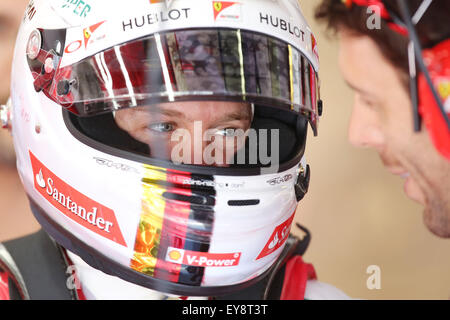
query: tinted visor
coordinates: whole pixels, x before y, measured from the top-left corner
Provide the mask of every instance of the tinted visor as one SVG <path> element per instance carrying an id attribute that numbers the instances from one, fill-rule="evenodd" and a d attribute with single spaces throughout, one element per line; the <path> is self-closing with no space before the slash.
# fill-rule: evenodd
<path id="1" fill-rule="evenodd" d="M 251 103 L 284 109 L 307 118 L 312 126 L 314 133 L 317 133 L 317 120 L 318 84 L 316 73 L 308 60 L 294 47 L 277 39 L 247 31 L 227 29 L 197 29 L 160 33 L 128 43 L 116 46 L 69 66 L 57 69 L 52 83 L 47 92 L 53 100 L 80 116 L 89 116 L 120 109 L 173 101 L 218 100 Z"/>
<path id="2" fill-rule="evenodd" d="M 306 141 L 308 123 L 306 118 L 300 115 L 294 116 L 291 112 L 274 108 L 240 102 L 220 101 L 182 101 L 184 102 L 161 103 L 124 109 L 88 117 L 81 117 L 70 112 L 64 111 L 65 122 L 72 134 L 84 143 L 105 152 L 154 165 L 164 166 L 172 164 L 179 165 L 194 165 L 198 168 L 215 167 L 214 172 L 219 172 L 217 168 L 222 167 L 221 173 L 227 174 L 226 168 L 245 169 L 268 168 L 275 171 L 288 169 L 297 164 L 303 155 Z M 246 171 L 241 172 L 247 174 L 253 174 Z M 183 170 L 190 170 L 186 166 Z M 181 169 L 176 166 L 172 168 Z"/>

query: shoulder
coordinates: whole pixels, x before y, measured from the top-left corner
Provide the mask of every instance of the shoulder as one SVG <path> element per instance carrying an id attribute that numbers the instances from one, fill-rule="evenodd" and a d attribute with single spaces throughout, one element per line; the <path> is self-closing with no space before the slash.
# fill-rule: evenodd
<path id="1" fill-rule="evenodd" d="M 37 232 L 23 237 L 11 240 L 0 244 L 0 271 L 7 274 L 2 276 L 7 279 L 10 300 L 26 300 L 30 299 L 43 300 L 56 299 L 54 300 L 72 299 L 72 292 L 66 286 L 67 277 L 66 273 L 67 267 L 61 254 L 61 250 L 51 238 L 42 230 Z"/>
<path id="2" fill-rule="evenodd" d="M 344 293 L 344 292 L 330 284 L 318 281 L 319 280 L 308 280 L 307 283 L 305 293 L 305 300 L 350 300 L 351 298 Z"/>
<path id="3" fill-rule="evenodd" d="M 26 247 L 30 247 L 24 244 L 30 243 L 33 237 L 29 235 L 24 237 L 9 240 L 0 244 L 0 300 L 6 300 L 25 299 L 29 298 L 28 292 L 25 285 L 25 282 L 18 263 L 18 252 L 20 256 L 27 255 Z"/>

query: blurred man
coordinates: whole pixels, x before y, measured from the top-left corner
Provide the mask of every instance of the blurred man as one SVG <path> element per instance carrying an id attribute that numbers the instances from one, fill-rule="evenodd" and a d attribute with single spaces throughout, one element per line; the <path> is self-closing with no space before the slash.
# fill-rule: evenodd
<path id="1" fill-rule="evenodd" d="M 11 64 L 16 36 L 23 15 L 27 0 L 2 0 L 0 3 L 0 75 L 0 104 L 5 104 L 9 96 L 10 86 L 10 80 Z M 11 137 L 6 130 L 0 130 L 0 162 L 7 163 L 13 165 L 14 161 L 14 154 Z"/>
<path id="2" fill-rule="evenodd" d="M 378 152 L 383 163 L 390 172 L 405 179 L 404 190 L 408 197 L 424 205 L 424 222 L 431 232 L 440 237 L 450 237 L 450 143 L 448 86 L 450 77 L 449 43 L 450 29 L 448 22 L 450 18 L 450 3 L 446 1 L 360 1 L 324 0 L 317 9 L 316 16 L 319 20 L 326 22 L 329 28 L 337 32 L 340 38 L 340 51 L 339 62 L 342 73 L 347 83 L 355 92 L 354 105 L 349 127 L 349 140 L 354 146 L 374 148 Z M 431 78 L 439 99 L 426 80 L 428 74 Z M 419 49 L 419 41 L 425 58 L 419 57 L 420 51 L 413 52 L 414 46 Z M 417 61 L 418 87 L 414 76 L 416 71 L 413 61 Z M 419 99 L 418 108 L 414 101 L 417 94 Z M 427 69 L 420 67 L 425 59 Z M 416 32 L 418 41 L 412 42 Z M 378 18 L 379 26 L 375 26 Z"/>
<path id="3" fill-rule="evenodd" d="M 0 240 L 5 240 L 34 231 L 38 229 L 38 225 L 32 217 L 25 194 L 21 188 L 21 183 L 16 171 L 15 162 L 15 156 L 12 142 L 11 135 L 7 130 L 0 130 L 0 236 Z M 10 79 L 11 65 L 16 37 L 17 31 L 22 20 L 28 0 L 1 0 L 0 5 L 0 105 L 6 103 L 9 96 L 10 88 Z M 17 220 L 22 221 L 17 225 Z"/>

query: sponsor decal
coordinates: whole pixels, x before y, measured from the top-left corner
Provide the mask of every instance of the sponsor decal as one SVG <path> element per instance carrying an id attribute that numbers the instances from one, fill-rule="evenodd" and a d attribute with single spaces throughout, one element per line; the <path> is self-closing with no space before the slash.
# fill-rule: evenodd
<path id="1" fill-rule="evenodd" d="M 260 23 L 269 25 L 275 28 L 278 28 L 284 31 L 289 33 L 297 38 L 302 39 L 300 40 L 305 41 L 305 32 L 298 26 L 293 25 L 288 21 L 285 20 L 278 17 L 275 17 L 269 14 L 266 14 L 260 13 Z"/>
<path id="2" fill-rule="evenodd" d="M 173 0 L 149 0 L 150 2 L 150 4 L 155 4 L 164 2 L 165 3 L 167 7 L 169 7 L 172 1 Z"/>
<path id="3" fill-rule="evenodd" d="M 143 27 L 147 25 L 151 25 L 160 23 L 164 23 L 168 21 L 175 21 L 181 19 L 188 19 L 191 8 L 184 8 L 178 9 L 165 10 L 157 12 L 150 13 L 142 16 L 122 21 L 122 27 L 124 32 L 130 30 Z"/>
<path id="4" fill-rule="evenodd" d="M 87 17 L 92 8 L 89 3 L 85 0 L 63 0 L 61 1 L 65 3 L 60 7 L 62 8 L 72 10 L 73 14 L 83 18 Z"/>
<path id="5" fill-rule="evenodd" d="M 93 159 L 95 159 L 97 164 L 111 168 L 116 168 L 114 169 L 120 170 L 126 172 L 132 172 L 138 174 L 139 174 L 139 171 L 135 168 L 122 163 L 116 163 L 111 160 L 106 159 L 98 157 L 93 157 Z"/>
<path id="6" fill-rule="evenodd" d="M 179 176 L 174 175 L 169 178 L 170 180 L 168 181 L 178 184 L 193 186 L 205 187 L 218 188 L 243 188 L 245 184 L 245 182 L 229 182 L 231 183 L 223 182 L 219 182 L 212 180 L 205 179 L 199 178 L 197 179 L 189 177 Z"/>
<path id="7" fill-rule="evenodd" d="M 437 86 L 438 92 L 442 99 L 444 104 L 444 108 L 445 112 L 450 113 L 450 81 L 447 79 L 443 77 L 442 79 L 438 79 L 437 84 Z"/>
<path id="8" fill-rule="evenodd" d="M 94 32 L 103 24 L 106 22 L 102 21 L 91 26 L 83 29 L 83 40 L 76 40 L 68 44 L 65 49 L 65 53 L 69 54 L 74 52 L 80 49 L 83 45 L 84 42 L 84 46 L 86 50 L 88 45 L 99 40 L 105 39 L 106 35 L 104 33 L 94 38 L 93 37 Z"/>
<path id="9" fill-rule="evenodd" d="M 166 261 L 178 264 L 200 267 L 225 267 L 238 266 L 241 255 L 241 252 L 233 253 L 210 253 L 190 251 L 171 247 L 168 247 L 166 257 Z"/>
<path id="10" fill-rule="evenodd" d="M 273 185 L 271 186 L 277 185 L 281 183 L 286 182 L 292 179 L 293 177 L 293 175 L 291 174 L 286 174 L 286 175 L 274 178 L 267 181 L 268 184 Z"/>
<path id="11" fill-rule="evenodd" d="M 221 20 L 226 20 L 237 21 L 241 19 L 241 10 L 242 6 L 241 3 L 237 2 L 221 1 L 213 1 L 214 16 L 214 20 L 216 21 Z"/>
<path id="12" fill-rule="evenodd" d="M 314 54 L 317 59 L 318 61 L 319 59 L 318 45 L 316 39 L 313 34 L 311 34 L 312 48 L 312 50 Z"/>
<path id="13" fill-rule="evenodd" d="M 98 29 L 98 27 L 102 25 L 105 21 L 103 21 L 84 29 L 83 31 L 84 41 L 85 48 L 87 48 L 88 43 L 91 38 L 93 33 Z"/>
<path id="14" fill-rule="evenodd" d="M 275 251 L 283 245 L 287 239 L 289 235 L 291 226 L 295 215 L 295 210 L 290 218 L 281 224 L 276 227 L 265 246 L 256 259 L 256 261 L 269 255 Z"/>
<path id="15" fill-rule="evenodd" d="M 114 211 L 102 205 L 76 190 L 59 178 L 38 160 L 30 150 L 29 154 L 33 170 L 34 187 L 46 200 L 63 214 L 77 223 L 101 236 L 126 247 L 126 245 L 119 226 L 116 219 Z"/>
<path id="16" fill-rule="evenodd" d="M 31 0 L 27 6 L 25 13 L 24 20 L 27 19 L 30 21 L 31 21 L 36 13 L 35 4 L 34 5 L 34 0 Z"/>

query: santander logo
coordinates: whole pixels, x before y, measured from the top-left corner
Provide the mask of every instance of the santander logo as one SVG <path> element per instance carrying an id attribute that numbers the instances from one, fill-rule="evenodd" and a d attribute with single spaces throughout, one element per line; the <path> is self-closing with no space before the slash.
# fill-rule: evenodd
<path id="1" fill-rule="evenodd" d="M 37 183 L 39 187 L 44 188 L 46 187 L 46 185 L 45 181 L 43 177 L 42 170 L 41 170 L 38 172 L 40 173 L 35 176 L 36 182 Z"/>
<path id="2" fill-rule="evenodd" d="M 126 246 L 122 233 L 116 219 L 114 211 L 100 204 L 74 189 L 56 176 L 37 159 L 32 152 L 29 152 L 30 158 L 32 165 L 34 177 L 34 185 L 36 190 L 53 206 L 66 216 L 77 223 L 101 236 L 117 243 L 121 245 Z"/>
<path id="3" fill-rule="evenodd" d="M 256 261 L 269 255 L 275 251 L 283 245 L 287 239 L 290 233 L 291 226 L 295 215 L 295 210 L 290 218 L 281 224 L 276 227 L 273 232 L 265 246 L 256 259 Z"/>

